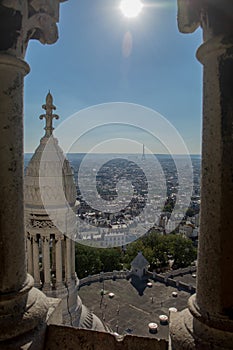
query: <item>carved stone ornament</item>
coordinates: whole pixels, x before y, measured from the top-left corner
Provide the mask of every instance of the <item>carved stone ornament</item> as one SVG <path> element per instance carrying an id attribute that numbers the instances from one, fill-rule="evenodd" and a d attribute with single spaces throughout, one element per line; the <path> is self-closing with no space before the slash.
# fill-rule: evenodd
<path id="1" fill-rule="evenodd" d="M 178 4 L 178 23 L 179 31 L 183 33 L 191 33 L 195 31 L 200 25 L 203 30 L 203 37 L 204 41 L 210 40 L 211 38 L 219 36 L 227 36 L 232 37 L 233 23 L 232 19 L 233 9 L 233 4 L 232 0 L 177 0 Z"/>
<path id="2" fill-rule="evenodd" d="M 27 46 L 30 39 L 35 39 L 44 44 L 51 44 L 57 41 L 58 37 L 57 23 L 59 19 L 59 5 L 62 0 L 0 0 L 0 51 L 20 58 L 24 58 Z"/>
<path id="3" fill-rule="evenodd" d="M 40 228 L 47 229 L 54 228 L 56 227 L 51 220 L 42 220 L 44 221 L 32 219 L 30 223 L 30 226 L 33 228 Z"/>
<path id="4" fill-rule="evenodd" d="M 178 0 L 178 23 L 179 31 L 183 33 L 191 33 L 195 31 L 198 27 L 200 24 L 200 1 L 192 0 Z"/>

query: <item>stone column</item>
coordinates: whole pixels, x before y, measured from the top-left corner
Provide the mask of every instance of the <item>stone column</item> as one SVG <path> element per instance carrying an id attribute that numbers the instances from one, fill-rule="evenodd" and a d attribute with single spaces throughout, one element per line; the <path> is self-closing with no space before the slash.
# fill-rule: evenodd
<path id="1" fill-rule="evenodd" d="M 66 238 L 66 281 L 69 283 L 71 279 L 71 241 L 67 236 Z"/>
<path id="2" fill-rule="evenodd" d="M 61 239 L 59 236 L 56 241 L 56 287 L 59 287 L 62 283 L 62 250 Z"/>
<path id="3" fill-rule="evenodd" d="M 0 333 L 1 349 L 35 348 L 35 342 L 38 350 L 43 348 L 43 342 L 45 321 L 48 310 L 48 303 L 46 298 L 40 291 L 33 287 L 33 280 L 31 276 L 26 274 L 26 265 L 24 229 L 23 162 L 24 153 L 23 148 L 23 93 L 24 77 L 29 71 L 29 67 L 24 58 L 29 39 L 39 39 L 43 44 L 47 43 L 52 44 L 58 39 L 56 23 L 59 13 L 59 0 L 47 1 L 26 1 L 1 1 L 0 12 L 1 33 L 0 38 L 0 160 L 1 164 L 0 177 L 0 253 Z M 40 324 L 40 332 L 38 326 Z"/>
<path id="4" fill-rule="evenodd" d="M 49 243 L 50 245 L 50 240 L 49 236 L 47 237 L 43 237 L 43 261 L 44 277 L 44 281 L 43 290 L 46 291 L 50 290 L 51 288 L 51 283 L 50 264 L 50 248 Z"/>
<path id="5" fill-rule="evenodd" d="M 232 218 L 233 208 L 231 197 L 233 189 L 233 42 L 232 1 L 220 1 L 208 2 L 200 1 L 197 8 L 187 6 L 184 1 L 180 1 L 180 29 L 187 32 L 196 29 L 199 20 L 203 29 L 204 43 L 198 50 L 197 55 L 204 67 L 203 110 L 202 174 L 201 193 L 201 214 L 198 259 L 197 293 L 190 298 L 188 308 L 181 313 L 172 315 L 171 329 L 172 349 L 233 349 L 233 282 L 232 278 L 233 272 L 233 222 Z M 201 13 L 200 18 L 194 17 Z"/>
<path id="6" fill-rule="evenodd" d="M 63 280 L 67 279 L 66 278 L 67 272 L 67 265 L 66 261 L 67 259 L 66 246 L 66 242 L 64 238 L 61 242 L 62 250 L 62 263 L 63 261 L 62 268 Z"/>
<path id="7" fill-rule="evenodd" d="M 71 240 L 72 251 L 71 262 L 71 275 L 72 279 L 75 279 L 76 278 L 75 265 L 75 241 L 73 240 Z"/>
<path id="8" fill-rule="evenodd" d="M 52 247 L 51 262 L 51 270 L 54 271 L 56 270 L 56 244 L 54 236 L 53 235 L 52 242 Z"/>
<path id="9" fill-rule="evenodd" d="M 32 245 L 32 238 L 33 237 L 29 236 L 27 238 L 27 259 L 28 269 L 28 273 L 31 275 L 33 275 L 33 262 Z"/>
<path id="10" fill-rule="evenodd" d="M 33 270 L 34 284 L 36 288 L 40 288 L 41 287 L 40 280 L 39 260 L 39 242 L 37 237 L 35 235 L 33 238 Z"/>
<path id="11" fill-rule="evenodd" d="M 23 122 L 22 118 L 23 108 L 23 98 L 22 93 L 24 76 L 29 72 L 29 66 L 23 61 L 17 58 L 4 54 L 0 53 L 0 80 L 1 84 L 0 93 L 0 161 L 1 165 L 0 178 L 0 216 L 1 220 L 0 243 L 0 266 L 5 267 L 0 269 L 0 294 L 9 293 L 20 290 L 26 284 L 26 265 L 24 235 L 23 185 Z"/>

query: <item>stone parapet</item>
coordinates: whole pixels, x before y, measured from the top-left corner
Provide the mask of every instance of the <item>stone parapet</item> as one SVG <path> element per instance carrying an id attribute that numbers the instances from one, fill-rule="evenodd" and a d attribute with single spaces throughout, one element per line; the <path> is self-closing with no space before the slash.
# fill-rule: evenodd
<path id="1" fill-rule="evenodd" d="M 168 342 L 165 340 L 161 340 L 143 337 L 133 336 L 129 335 L 123 336 L 116 336 L 112 334 L 88 330 L 71 328 L 71 327 L 60 326 L 50 325 L 47 330 L 45 346 L 45 350 L 65 350 L 63 349 L 76 350 L 76 349 L 83 350 L 91 349 L 100 350 L 140 350 L 144 349 L 149 350 L 168 350 Z"/>
<path id="2" fill-rule="evenodd" d="M 130 271 L 115 271 L 111 272 L 103 272 L 99 274 L 91 275 L 88 276 L 81 279 L 79 279 L 79 288 L 80 288 L 85 285 L 93 283 L 104 280 L 115 279 L 125 279 L 130 277 Z"/>

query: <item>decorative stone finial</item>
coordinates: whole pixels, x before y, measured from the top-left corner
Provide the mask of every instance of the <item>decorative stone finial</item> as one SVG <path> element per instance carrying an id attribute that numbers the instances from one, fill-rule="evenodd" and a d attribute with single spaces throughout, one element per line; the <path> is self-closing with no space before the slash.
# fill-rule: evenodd
<path id="1" fill-rule="evenodd" d="M 55 114 L 53 114 L 53 110 L 56 110 L 56 108 L 53 104 L 53 98 L 50 92 L 50 90 L 46 97 L 46 104 L 42 105 L 42 107 L 46 112 L 46 114 L 40 115 L 40 119 L 46 118 L 46 124 L 44 129 L 45 131 L 45 137 L 50 137 L 52 134 L 54 129 L 52 123 L 53 118 L 58 119 L 59 119 L 59 116 Z"/>

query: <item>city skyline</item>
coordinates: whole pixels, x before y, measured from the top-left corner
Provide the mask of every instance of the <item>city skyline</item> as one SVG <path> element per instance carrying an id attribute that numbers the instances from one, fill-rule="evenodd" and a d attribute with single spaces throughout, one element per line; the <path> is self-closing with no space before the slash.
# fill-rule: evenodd
<path id="1" fill-rule="evenodd" d="M 54 123 L 55 128 L 71 116 L 83 109 L 87 109 L 94 105 L 103 105 L 112 102 L 141 105 L 158 113 L 170 122 L 182 137 L 191 154 L 200 154 L 201 104 L 201 65 L 196 59 L 194 53 L 201 43 L 201 35 L 200 30 L 189 36 L 184 36 L 178 32 L 176 20 L 177 7 L 174 1 L 144 1 L 145 6 L 137 18 L 125 18 L 119 8 L 120 0 L 100 0 L 94 1 L 88 0 L 84 2 L 71 0 L 62 4 L 59 28 L 60 39 L 55 45 L 43 47 L 40 43 L 30 42 L 26 60 L 31 65 L 31 74 L 26 77 L 25 88 L 25 152 L 34 152 L 42 133 L 42 123 L 38 118 L 43 112 L 41 106 L 49 89 L 51 90 L 60 120 Z M 132 138 L 139 145 L 135 148 L 131 147 L 129 151 L 122 148 L 106 147 L 100 152 L 109 153 L 140 153 L 142 142 L 146 145 L 151 153 L 165 153 L 160 148 L 154 147 L 147 137 L 147 143 L 139 140 L 139 130 L 130 130 Z M 84 153 L 89 152 L 90 136 L 87 136 L 74 152 Z M 98 145 L 105 130 L 100 128 L 100 132 L 92 136 L 91 143 Z M 114 131 L 114 135 L 108 134 L 113 138 L 124 135 L 121 124 Z"/>

